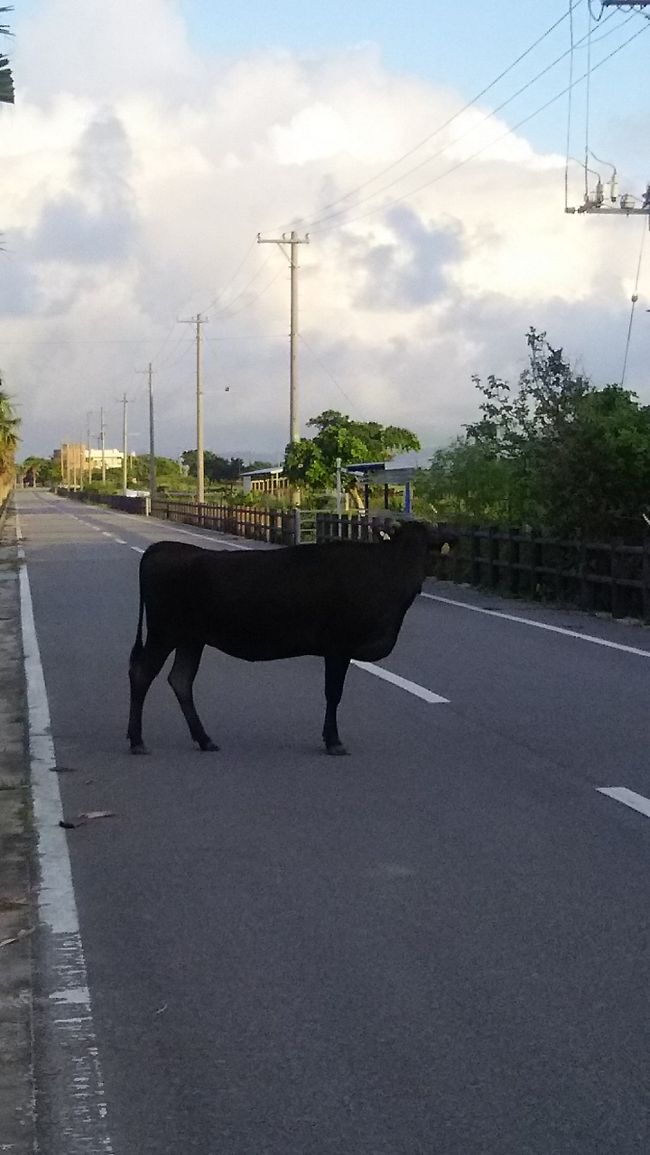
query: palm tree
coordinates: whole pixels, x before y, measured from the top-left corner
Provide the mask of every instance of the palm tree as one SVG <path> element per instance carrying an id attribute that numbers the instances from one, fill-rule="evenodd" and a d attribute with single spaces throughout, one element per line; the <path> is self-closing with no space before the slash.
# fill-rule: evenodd
<path id="1" fill-rule="evenodd" d="M 14 454 L 19 442 L 19 432 L 20 420 L 16 415 L 9 396 L 4 390 L 0 379 L 0 488 L 6 488 L 13 478 L 14 468 Z"/>
<path id="2" fill-rule="evenodd" d="M 0 103 L 14 103 L 14 89 L 12 72 L 10 67 L 8 58 L 0 53 Z M 8 25 L 0 24 L 0 34 L 11 35 Z M 8 12 L 12 10 L 11 6 L 0 6 L 0 13 Z"/>

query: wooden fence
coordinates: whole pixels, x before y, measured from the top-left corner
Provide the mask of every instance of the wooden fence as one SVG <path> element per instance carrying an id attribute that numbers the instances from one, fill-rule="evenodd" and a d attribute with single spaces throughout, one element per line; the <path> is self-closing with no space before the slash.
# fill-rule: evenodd
<path id="1" fill-rule="evenodd" d="M 244 538 L 280 545 L 292 545 L 299 539 L 299 519 L 296 515 L 297 511 L 268 509 L 251 506 L 234 506 L 173 500 L 165 500 L 154 498 L 151 503 L 151 514 L 162 519 L 191 525 Z"/>
<path id="2" fill-rule="evenodd" d="M 617 539 L 602 543 L 560 539 L 522 532 L 515 528 L 485 527 L 458 527 L 459 545 L 452 555 L 437 565 L 437 573 L 454 581 L 490 589 L 503 594 L 576 607 L 589 612 L 609 613 L 618 618 L 625 617 L 640 619 L 650 625 L 650 536 L 632 544 Z"/>

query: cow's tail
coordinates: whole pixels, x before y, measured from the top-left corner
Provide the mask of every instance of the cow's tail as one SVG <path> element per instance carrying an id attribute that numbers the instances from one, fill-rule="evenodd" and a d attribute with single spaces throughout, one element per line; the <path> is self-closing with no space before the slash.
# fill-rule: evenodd
<path id="1" fill-rule="evenodd" d="M 139 613 L 136 636 L 135 641 L 130 654 L 130 668 L 140 659 L 144 648 L 143 645 L 143 631 L 144 609 L 144 602 L 142 588 L 142 581 L 140 578 L 140 590 Z"/>

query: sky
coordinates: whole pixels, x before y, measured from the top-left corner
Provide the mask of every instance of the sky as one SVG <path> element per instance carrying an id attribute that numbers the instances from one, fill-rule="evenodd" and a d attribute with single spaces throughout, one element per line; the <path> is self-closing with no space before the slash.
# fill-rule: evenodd
<path id="1" fill-rule="evenodd" d="M 192 316 L 208 318 L 201 327 L 206 447 L 220 455 L 279 461 L 288 438 L 290 281 L 287 254 L 278 244 L 257 244 L 291 230 L 310 242 L 299 246 L 299 407 L 303 434 L 309 419 L 326 409 L 412 429 L 422 442 L 421 464 L 477 417 L 479 398 L 471 377 L 493 373 L 515 383 L 526 362 L 526 331 L 533 325 L 597 384 L 621 380 L 633 293 L 637 292 L 624 384 L 650 405 L 650 247 L 647 218 L 565 214 L 565 169 L 568 150 L 568 205 L 579 206 L 584 197 L 584 154 L 606 181 L 617 166 L 620 192 L 641 196 L 650 177 L 650 124 L 642 102 L 650 52 L 650 20 L 638 12 L 604 8 L 596 1 L 573 0 L 440 3 L 436 0 L 315 2 L 243 0 L 235 6 L 204 0 L 15 0 L 6 47 L 15 73 L 16 106 L 0 106 L 0 147 L 5 172 L 0 203 L 0 374 L 23 419 L 20 457 L 51 454 L 64 440 L 97 443 L 103 411 L 107 447 L 121 447 L 124 395 L 128 400 L 129 450 L 145 453 L 149 445 L 147 370 L 152 363 L 157 454 L 174 457 L 196 444 L 196 349 Z"/>

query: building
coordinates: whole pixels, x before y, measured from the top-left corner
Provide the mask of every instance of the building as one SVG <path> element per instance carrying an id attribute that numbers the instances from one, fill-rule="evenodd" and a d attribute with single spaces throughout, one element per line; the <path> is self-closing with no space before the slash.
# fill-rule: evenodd
<path id="1" fill-rule="evenodd" d="M 289 496 L 292 491 L 292 485 L 283 473 L 283 467 L 279 466 L 243 472 L 241 476 L 243 492 L 245 494 L 253 492 L 279 496 Z"/>
<path id="2" fill-rule="evenodd" d="M 101 449 L 90 449 L 82 443 L 63 443 L 60 448 L 55 450 L 53 454 L 54 461 L 59 464 L 61 479 L 64 485 L 75 487 L 90 475 L 100 473 L 102 468 L 102 456 L 107 470 L 122 469 L 123 459 L 123 454 L 121 450 L 113 449 L 105 449 L 103 455 Z M 131 453 L 132 458 L 136 455 Z"/>

